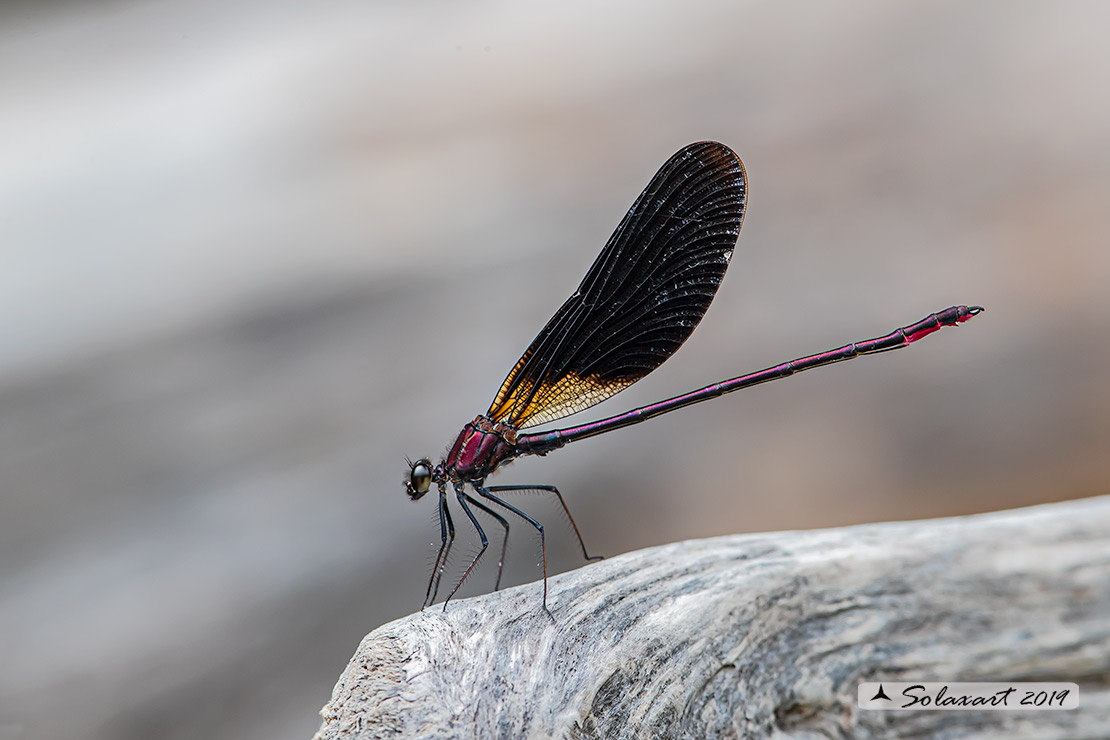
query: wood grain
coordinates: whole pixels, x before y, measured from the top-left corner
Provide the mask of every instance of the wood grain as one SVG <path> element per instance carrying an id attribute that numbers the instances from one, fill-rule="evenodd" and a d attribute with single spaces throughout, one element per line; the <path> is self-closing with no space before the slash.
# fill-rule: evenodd
<path id="1" fill-rule="evenodd" d="M 316 740 L 379 738 L 622 738 L 767 737 L 1106 738 L 1110 731 L 1110 496 L 977 516 L 813 531 L 733 536 L 683 542 L 630 553 L 550 579 L 552 619 L 541 610 L 538 583 L 426 610 L 382 626 L 366 636 L 335 688 Z M 1066 712 L 863 712 L 855 706 L 856 685 L 864 680 L 1073 681 L 1080 685 L 1080 710 Z"/>

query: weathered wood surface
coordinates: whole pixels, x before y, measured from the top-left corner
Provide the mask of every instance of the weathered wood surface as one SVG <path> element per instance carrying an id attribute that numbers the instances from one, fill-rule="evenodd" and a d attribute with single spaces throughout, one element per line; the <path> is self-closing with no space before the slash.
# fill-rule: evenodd
<path id="1" fill-rule="evenodd" d="M 1110 496 L 978 516 L 816 531 L 747 535 L 684 542 L 626 554 L 550 579 L 553 620 L 540 610 L 540 585 L 534 584 L 430 609 L 382 626 L 365 637 L 326 705 L 318 740 L 366 738 L 638 738 L 765 737 L 1096 738 L 1110 737 Z M 858 681 L 881 680 L 1073 681 L 1080 685 L 1080 710 L 1047 712 L 863 712 L 854 704 Z"/>

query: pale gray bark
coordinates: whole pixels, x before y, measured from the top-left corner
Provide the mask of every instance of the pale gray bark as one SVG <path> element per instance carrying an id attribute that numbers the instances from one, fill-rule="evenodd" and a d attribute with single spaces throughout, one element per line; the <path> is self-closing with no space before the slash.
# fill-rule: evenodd
<path id="1" fill-rule="evenodd" d="M 985 515 L 814 531 L 748 535 L 683 542 L 626 554 L 550 579 L 551 620 L 540 608 L 539 583 L 429 609 L 383 626 L 366 636 L 325 706 L 318 740 L 366 738 L 702 738 L 842 738 L 1110 738 L 1110 496 Z M 1080 709 L 1054 712 L 864 712 L 855 707 L 856 687 L 861 680 L 1070 681 L 1080 684 Z"/>

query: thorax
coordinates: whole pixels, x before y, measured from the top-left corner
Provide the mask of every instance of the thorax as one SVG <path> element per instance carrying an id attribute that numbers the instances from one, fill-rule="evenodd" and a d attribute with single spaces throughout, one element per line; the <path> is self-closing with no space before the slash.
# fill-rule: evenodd
<path id="1" fill-rule="evenodd" d="M 445 472 L 451 479 L 468 481 L 484 479 L 500 465 L 517 456 L 516 445 L 516 428 L 503 423 L 495 423 L 485 416 L 480 414 L 473 422 L 466 425 L 456 439 L 443 463 Z"/>

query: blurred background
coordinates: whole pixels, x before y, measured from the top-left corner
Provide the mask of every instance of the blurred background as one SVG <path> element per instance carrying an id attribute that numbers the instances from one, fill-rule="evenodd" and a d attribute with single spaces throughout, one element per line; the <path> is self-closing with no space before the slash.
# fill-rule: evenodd
<path id="1" fill-rule="evenodd" d="M 884 333 L 954 303 L 984 304 L 985 315 L 907 350 L 815 371 L 513 465 L 490 482 L 554 483 L 564 491 L 589 547 L 605 556 L 685 538 L 979 512 L 1106 493 L 1110 479 L 1110 145 L 1110 6 L 1093 2 L 606 3 L 511 4 L 118 0 L 106 2 L 6 3 L 0 11 L 0 686 L 0 739 L 308 738 L 342 669 L 365 632 L 419 608 L 438 537 L 433 500 L 409 503 L 402 491 L 406 455 L 439 457 L 465 423 L 484 410 L 518 355 L 578 282 L 625 211 L 665 158 L 690 141 L 716 138 L 739 151 L 750 175 L 750 207 L 731 270 L 703 324 L 674 359 L 640 384 L 572 421 L 598 418 L 754 369 Z M 552 570 L 581 566 L 572 534 L 548 501 L 524 496 L 521 505 L 548 523 Z M 506 581 L 515 585 L 539 578 L 535 537 L 514 527 Z M 495 573 L 486 567 L 464 589 L 469 595 L 491 589 Z M 451 568 L 456 575 L 476 545 L 465 533 Z"/>

